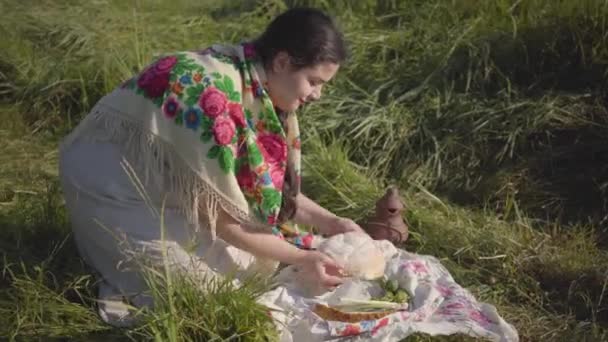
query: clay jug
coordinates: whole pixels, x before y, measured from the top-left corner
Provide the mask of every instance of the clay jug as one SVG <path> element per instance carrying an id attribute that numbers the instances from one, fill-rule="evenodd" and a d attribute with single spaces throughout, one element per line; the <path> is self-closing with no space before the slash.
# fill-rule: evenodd
<path id="1" fill-rule="evenodd" d="M 367 218 L 361 226 L 374 240 L 389 240 L 395 244 L 405 242 L 409 234 L 408 225 L 403 221 L 402 212 L 405 208 L 398 191 L 397 187 L 389 187 L 383 197 L 376 202 L 375 213 Z"/>

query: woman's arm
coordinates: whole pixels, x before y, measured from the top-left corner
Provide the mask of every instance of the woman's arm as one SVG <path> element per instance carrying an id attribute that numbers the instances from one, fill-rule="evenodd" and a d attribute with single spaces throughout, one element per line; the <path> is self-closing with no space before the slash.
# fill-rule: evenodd
<path id="1" fill-rule="evenodd" d="M 288 264 L 297 264 L 301 262 L 306 254 L 306 250 L 301 250 L 271 234 L 254 230 L 245 226 L 240 224 L 230 216 L 222 210 L 216 223 L 218 236 L 230 244 L 238 248 L 260 257 L 272 259 Z"/>
<path id="2" fill-rule="evenodd" d="M 317 251 L 302 250 L 271 234 L 257 231 L 240 224 L 225 212 L 221 210 L 217 223 L 217 230 L 218 236 L 228 243 L 238 248 L 248 252 L 258 257 L 268 258 L 288 264 L 298 265 L 304 277 L 303 280 L 317 285 L 321 284 L 326 287 L 333 287 L 342 283 L 342 278 L 338 275 L 342 274 L 342 267 L 327 255 Z"/>
<path id="3" fill-rule="evenodd" d="M 350 231 L 356 231 L 363 232 L 362 228 L 358 226 L 355 222 L 349 219 L 342 217 L 336 215 L 321 206 L 301 193 L 296 196 L 297 211 L 294 220 L 295 223 L 317 227 L 321 234 L 333 235 Z"/>
<path id="4" fill-rule="evenodd" d="M 316 203 L 300 192 L 296 198 L 296 202 L 297 208 L 294 220 L 295 223 L 317 227 L 321 230 L 325 227 L 331 226 L 334 221 L 339 217 Z M 322 230 L 321 233 L 325 233 Z"/>

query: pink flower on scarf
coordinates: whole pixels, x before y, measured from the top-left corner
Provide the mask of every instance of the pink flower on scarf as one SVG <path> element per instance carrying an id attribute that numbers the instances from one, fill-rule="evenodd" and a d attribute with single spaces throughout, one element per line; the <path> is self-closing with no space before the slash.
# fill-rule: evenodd
<path id="1" fill-rule="evenodd" d="M 285 169 L 279 166 L 279 164 L 270 164 L 270 174 L 274 187 L 278 190 L 282 190 L 285 178 Z"/>
<path id="2" fill-rule="evenodd" d="M 266 151 L 267 162 L 272 163 L 280 163 L 284 162 L 287 158 L 287 147 L 286 143 L 282 137 L 276 134 L 263 134 L 258 137 L 258 142 L 262 150 Z"/>
<path id="3" fill-rule="evenodd" d="M 145 94 L 149 97 L 154 98 L 162 96 L 169 85 L 170 72 L 172 68 L 177 62 L 177 58 L 173 56 L 169 56 L 161 59 L 142 73 L 137 82 L 138 87 L 144 90 Z"/>
<path id="4" fill-rule="evenodd" d="M 252 191 L 254 189 L 255 175 L 250 169 L 248 165 L 244 164 L 240 168 L 236 176 L 239 187 L 248 191 Z"/>
<path id="5" fill-rule="evenodd" d="M 201 95 L 199 101 L 199 105 L 203 110 L 204 113 L 211 118 L 215 118 L 221 114 L 226 110 L 227 100 L 225 94 L 216 88 L 210 85 Z"/>
<path id="6" fill-rule="evenodd" d="M 238 127 L 246 127 L 246 124 L 244 115 L 243 110 L 240 104 L 236 103 L 229 103 L 228 106 L 228 111 L 229 115 Z"/>
<path id="7" fill-rule="evenodd" d="M 217 117 L 213 125 L 212 129 L 215 140 L 218 145 L 228 145 L 232 140 L 235 134 L 236 128 L 234 122 L 228 118 L 224 116 L 219 116 L 221 117 Z"/>
<path id="8" fill-rule="evenodd" d="M 157 75 L 168 75 L 173 67 L 177 62 L 178 61 L 176 57 L 174 56 L 169 56 L 162 58 L 159 60 L 153 65 L 154 71 Z"/>

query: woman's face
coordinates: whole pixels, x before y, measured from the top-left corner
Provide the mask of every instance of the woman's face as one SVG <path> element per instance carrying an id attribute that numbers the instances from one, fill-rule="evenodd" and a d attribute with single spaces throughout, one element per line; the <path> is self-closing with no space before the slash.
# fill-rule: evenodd
<path id="1" fill-rule="evenodd" d="M 338 64 L 327 62 L 308 67 L 298 69 L 294 68 L 288 55 L 281 51 L 274 59 L 269 70 L 267 70 L 268 86 L 269 94 L 275 106 L 284 111 L 289 112 L 294 111 L 304 104 L 311 101 L 318 100 L 321 95 L 322 89 L 325 83 L 332 79 L 338 70 L 339 66 Z"/>

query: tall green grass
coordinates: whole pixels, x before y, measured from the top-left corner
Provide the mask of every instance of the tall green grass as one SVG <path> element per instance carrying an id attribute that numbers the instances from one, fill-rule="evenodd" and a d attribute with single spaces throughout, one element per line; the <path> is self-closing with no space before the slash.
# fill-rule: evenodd
<path id="1" fill-rule="evenodd" d="M 402 187 L 413 232 L 406 248 L 439 257 L 460 283 L 471 289 L 481 299 L 497 305 L 502 315 L 515 324 L 525 341 L 596 341 L 608 339 L 606 293 L 608 278 L 606 247 L 607 122 L 606 95 L 608 2 L 599 0 L 565 1 L 546 0 L 492 1 L 452 0 L 280 1 L 116 1 L 0 0 L 0 103 L 0 223 L 5 264 L 0 291 L 2 337 L 91 339 L 115 336 L 137 339 L 264 339 L 269 327 L 255 304 L 256 286 L 237 289 L 226 284 L 210 282 L 202 293 L 180 280 L 170 286 L 162 276 L 154 281 L 161 305 L 147 316 L 147 324 L 135 330 L 121 331 L 102 325 L 91 309 L 95 286 L 89 271 L 78 259 L 56 183 L 56 141 L 72 128 L 100 97 L 147 64 L 155 54 L 253 38 L 275 14 L 294 5 L 314 5 L 335 14 L 350 43 L 351 57 L 318 103 L 300 111 L 305 140 L 305 192 L 337 213 L 360 220 L 389 183 Z M 237 328 L 221 316 L 219 307 L 239 324 Z M 429 337 L 417 336 L 407 340 L 424 341 Z"/>
<path id="2" fill-rule="evenodd" d="M 353 56 L 337 85 L 320 106 L 310 111 L 310 123 L 322 131 L 354 138 L 351 156 L 360 163 L 382 169 L 388 177 L 405 181 L 416 180 L 460 203 L 481 206 L 488 204 L 500 210 L 510 206 L 512 201 L 540 220 L 601 223 L 604 218 L 606 173 L 604 169 L 595 167 L 605 161 L 606 104 L 605 100 L 606 68 L 606 4 L 602 1 L 567 2 L 543 1 L 502 1 L 484 2 L 458 1 L 428 2 L 406 1 L 395 3 L 379 1 L 368 11 L 347 10 L 343 16 L 352 44 Z M 353 12 L 364 17 L 352 22 L 348 20 Z"/>

